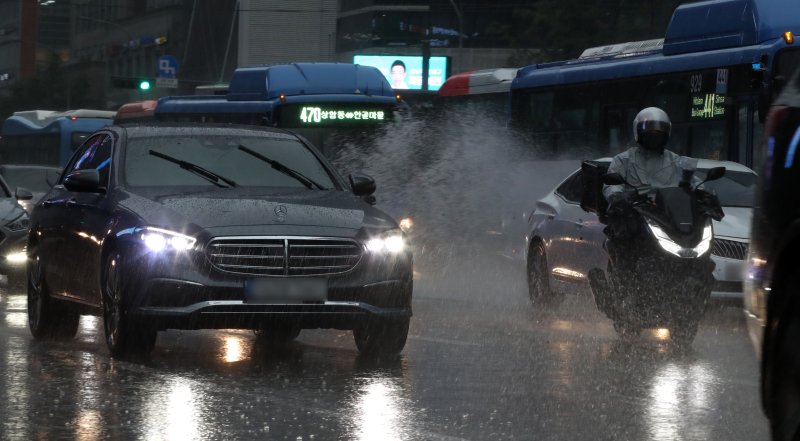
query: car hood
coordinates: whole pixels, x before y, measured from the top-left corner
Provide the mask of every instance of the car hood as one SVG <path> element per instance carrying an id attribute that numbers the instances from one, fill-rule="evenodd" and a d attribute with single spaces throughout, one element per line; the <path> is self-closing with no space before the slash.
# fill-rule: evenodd
<path id="1" fill-rule="evenodd" d="M 362 228 L 381 230 L 397 227 L 396 222 L 383 212 L 367 204 L 347 191 L 309 191 L 305 190 L 268 193 L 242 189 L 225 189 L 213 192 L 181 194 L 166 194 L 162 191 L 139 191 L 129 194 L 119 204 L 134 213 L 146 224 L 167 227 L 177 227 L 191 224 L 208 231 L 229 234 L 264 234 L 261 227 L 274 226 L 267 230 L 272 234 L 283 231 L 310 231 L 307 227 L 354 232 Z"/>
<path id="2" fill-rule="evenodd" d="M 714 221 L 713 224 L 714 233 L 716 236 L 733 238 L 750 239 L 750 228 L 752 217 L 752 208 L 748 207 L 722 207 L 725 215 L 721 221 Z"/>

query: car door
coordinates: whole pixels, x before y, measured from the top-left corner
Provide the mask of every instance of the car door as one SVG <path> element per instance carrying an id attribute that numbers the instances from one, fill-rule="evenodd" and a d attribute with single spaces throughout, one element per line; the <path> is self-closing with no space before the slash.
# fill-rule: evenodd
<path id="1" fill-rule="evenodd" d="M 100 305 L 100 259 L 102 242 L 107 230 L 111 212 L 108 192 L 112 166 L 113 136 L 109 132 L 94 143 L 95 149 L 84 154 L 75 165 L 74 170 L 93 169 L 98 171 L 101 185 L 106 192 L 70 192 L 65 206 L 68 213 L 69 232 L 73 236 L 66 239 L 75 245 L 70 248 L 68 257 L 81 264 L 76 266 L 74 277 L 69 278 L 68 285 L 70 290 L 83 300 L 94 305 Z"/>
<path id="2" fill-rule="evenodd" d="M 102 243 L 103 229 L 106 223 L 104 213 L 108 213 L 106 193 L 72 192 L 63 186 L 63 178 L 73 171 L 85 169 L 97 169 L 100 173 L 101 183 L 105 182 L 107 188 L 111 166 L 112 138 L 107 132 L 92 137 L 82 146 L 66 169 L 61 181 L 42 203 L 48 215 L 47 227 L 48 245 L 42 250 L 42 254 L 51 251 L 54 255 L 46 257 L 50 264 L 47 269 L 48 282 L 56 294 L 94 305 L 99 305 L 99 264 L 95 262 Z"/>
<path id="3" fill-rule="evenodd" d="M 36 230 L 38 240 L 37 247 L 37 255 L 41 260 L 45 279 L 51 292 L 57 296 L 76 297 L 68 286 L 78 264 L 71 259 L 75 257 L 72 249 L 75 245 L 71 239 L 74 235 L 67 233 L 69 229 L 74 227 L 74 222 L 70 217 L 73 211 L 67 204 L 71 197 L 71 192 L 67 191 L 63 184 L 64 176 L 70 172 L 75 170 L 82 157 L 93 152 L 105 136 L 101 134 L 88 138 L 84 144 L 79 147 L 56 185 L 45 195 L 40 203 L 41 209 L 36 210 L 36 222 L 34 226 Z"/>
<path id="4" fill-rule="evenodd" d="M 559 233 L 552 236 L 552 252 L 548 254 L 552 275 L 560 279 L 575 282 L 583 282 L 591 269 L 598 267 L 603 255 L 602 247 L 605 236 L 603 232 L 604 227 L 598 220 L 596 215 L 582 209 L 580 203 L 583 192 L 583 172 L 578 171 L 558 187 L 555 193 L 560 200 L 558 214 L 553 220 L 554 224 L 554 231 Z"/>

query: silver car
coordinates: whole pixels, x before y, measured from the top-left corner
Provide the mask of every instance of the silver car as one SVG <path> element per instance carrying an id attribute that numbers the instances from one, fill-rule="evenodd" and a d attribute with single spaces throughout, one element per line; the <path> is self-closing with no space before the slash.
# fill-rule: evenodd
<path id="1" fill-rule="evenodd" d="M 583 189 L 582 171 L 578 169 L 538 202 L 528 220 L 527 249 L 527 273 L 532 298 L 538 295 L 557 297 L 562 294 L 588 288 L 587 275 L 591 269 L 607 267 L 608 256 L 603 245 L 606 237 L 603 231 L 605 225 L 600 222 L 595 214 L 583 210 L 580 205 Z M 705 160 L 698 161 L 698 175 L 713 167 L 727 167 L 726 176 L 719 180 L 705 183 L 703 188 L 716 192 L 726 214 L 722 221 L 713 223 L 714 239 L 711 256 L 716 265 L 714 275 L 716 282 L 711 298 L 741 304 L 744 266 L 749 240 L 753 192 L 757 177 L 754 171 L 736 162 Z M 603 158 L 598 161 L 610 163 L 611 158 Z"/>

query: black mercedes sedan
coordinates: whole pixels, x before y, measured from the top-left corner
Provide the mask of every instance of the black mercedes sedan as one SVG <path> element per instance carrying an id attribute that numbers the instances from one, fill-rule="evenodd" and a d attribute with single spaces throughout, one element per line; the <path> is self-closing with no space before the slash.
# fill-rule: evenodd
<path id="1" fill-rule="evenodd" d="M 114 357 L 148 353 L 154 347 L 158 331 L 169 329 L 237 328 L 254 330 L 264 342 L 279 343 L 295 339 L 302 328 L 352 329 L 358 350 L 365 353 L 396 354 L 404 348 L 412 312 L 412 253 L 395 220 L 363 200 L 375 191 L 375 182 L 365 175 L 350 175 L 346 182 L 314 147 L 296 135 L 277 129 L 223 125 L 169 125 L 110 126 L 92 135 L 76 151 L 56 186 L 33 207 L 28 242 L 28 309 L 30 330 L 36 339 L 71 338 L 76 334 L 80 314 L 102 315 L 108 349 Z"/>

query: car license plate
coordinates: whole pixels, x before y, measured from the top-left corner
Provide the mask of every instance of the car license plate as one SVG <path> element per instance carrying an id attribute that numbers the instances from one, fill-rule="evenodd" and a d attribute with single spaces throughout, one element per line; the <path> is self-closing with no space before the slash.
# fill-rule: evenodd
<path id="1" fill-rule="evenodd" d="M 328 287 L 326 279 L 302 278 L 260 278 L 246 281 L 244 288 L 244 303 L 257 304 L 291 304 L 307 302 L 318 302 L 327 300 Z"/>

